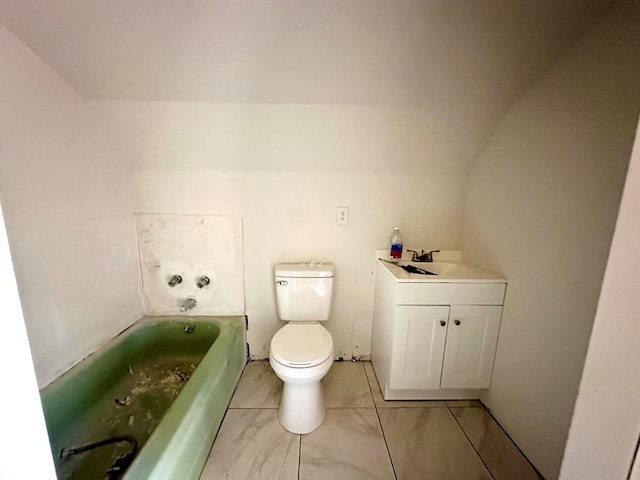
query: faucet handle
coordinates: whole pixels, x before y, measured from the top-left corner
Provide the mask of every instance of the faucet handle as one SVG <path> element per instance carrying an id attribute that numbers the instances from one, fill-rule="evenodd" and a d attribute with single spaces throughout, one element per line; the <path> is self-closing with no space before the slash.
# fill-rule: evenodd
<path id="1" fill-rule="evenodd" d="M 427 262 L 433 262 L 433 253 L 438 253 L 441 251 L 439 250 L 432 250 L 423 254 Z"/>
<path id="2" fill-rule="evenodd" d="M 437 253 L 441 250 L 433 250 L 426 252 L 422 249 L 419 254 L 416 250 L 407 249 L 406 252 L 412 252 L 412 257 L 411 261 L 416 262 L 433 262 L 433 253 Z"/>

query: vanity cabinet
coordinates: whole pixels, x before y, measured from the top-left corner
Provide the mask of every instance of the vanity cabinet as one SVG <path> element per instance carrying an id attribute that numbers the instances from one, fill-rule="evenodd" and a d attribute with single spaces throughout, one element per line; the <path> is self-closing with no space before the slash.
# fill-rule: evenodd
<path id="1" fill-rule="evenodd" d="M 502 306 L 471 306 L 463 305 L 441 306 L 416 306 L 398 305 L 397 310 L 391 373 L 389 384 L 391 388 L 427 389 L 440 388 L 489 388 L 502 310 Z"/>
<path id="2" fill-rule="evenodd" d="M 506 280 L 502 279 L 489 279 L 485 281 L 439 281 L 433 278 L 421 282 L 419 277 L 403 282 L 395 278 L 390 267 L 378 265 L 376 281 L 372 351 L 372 361 L 385 398 L 398 399 L 477 398 L 482 389 L 489 388 L 501 319 Z"/>

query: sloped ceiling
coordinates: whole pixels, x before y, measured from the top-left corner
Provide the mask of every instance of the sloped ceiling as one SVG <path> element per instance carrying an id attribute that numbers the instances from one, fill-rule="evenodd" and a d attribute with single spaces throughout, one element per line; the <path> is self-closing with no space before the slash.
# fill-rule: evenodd
<path id="1" fill-rule="evenodd" d="M 367 0 L 0 0 L 0 22 L 88 97 L 116 99 L 241 102 L 347 104 L 432 106 L 446 110 L 472 101 L 481 112 L 503 107 L 524 89 L 608 8 L 611 0 L 429 0 L 413 1 Z"/>
<path id="2" fill-rule="evenodd" d="M 512 103 L 612 5 L 610 0 L 123 0 L 0 0 L 0 22 L 88 98 L 154 101 L 373 106 L 372 117 L 385 116 L 382 124 L 404 124 L 418 116 L 418 132 L 408 136 L 413 149 L 421 152 L 413 162 L 390 154 L 384 168 L 400 168 L 422 168 L 467 171 Z M 186 142 L 203 140 L 193 139 L 190 127 Z"/>

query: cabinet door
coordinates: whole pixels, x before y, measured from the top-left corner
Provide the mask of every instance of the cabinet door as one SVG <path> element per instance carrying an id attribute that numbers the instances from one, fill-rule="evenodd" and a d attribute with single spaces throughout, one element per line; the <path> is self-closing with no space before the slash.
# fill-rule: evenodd
<path id="1" fill-rule="evenodd" d="M 396 320 L 392 358 L 392 365 L 389 386 L 393 388 L 418 389 L 439 387 L 449 312 L 449 306 L 398 306 Z"/>
<path id="2" fill-rule="evenodd" d="M 441 388 L 489 388 L 502 311 L 502 306 L 452 306 L 451 310 L 445 350 L 441 384 Z"/>

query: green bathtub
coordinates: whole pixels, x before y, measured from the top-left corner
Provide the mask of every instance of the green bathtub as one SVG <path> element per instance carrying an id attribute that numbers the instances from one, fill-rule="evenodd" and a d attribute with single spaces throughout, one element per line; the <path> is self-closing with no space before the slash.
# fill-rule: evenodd
<path id="1" fill-rule="evenodd" d="M 114 339 L 102 350 L 92 355 L 40 392 L 52 450 L 59 478 L 73 479 L 77 478 L 172 479 L 198 479 L 245 364 L 247 355 L 244 317 L 145 317 Z M 114 460 L 119 458 L 124 462 L 119 466 Z"/>

